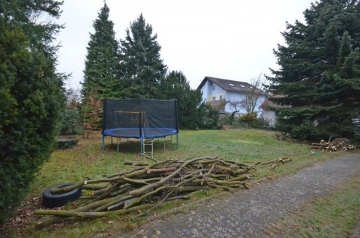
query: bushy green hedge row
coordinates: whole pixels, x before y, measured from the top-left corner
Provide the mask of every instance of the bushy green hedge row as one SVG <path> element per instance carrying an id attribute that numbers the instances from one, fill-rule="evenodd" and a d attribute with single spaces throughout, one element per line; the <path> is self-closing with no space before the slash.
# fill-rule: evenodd
<path id="1" fill-rule="evenodd" d="M 26 16 L 29 16 L 32 8 L 31 1 L 12 0 L 5 4 L 0 4 L 0 10 L 2 14 L 0 18 L 0 135 L 0 223 L 3 223 L 14 208 L 19 205 L 26 194 L 33 179 L 40 167 L 50 156 L 54 148 L 55 137 L 59 132 L 62 112 L 65 107 L 65 99 L 62 80 L 64 76 L 56 73 L 55 65 L 56 59 L 55 55 L 56 49 L 47 44 L 51 33 L 57 30 L 53 29 L 37 27 L 33 24 L 28 24 Z M 50 8 L 57 10 L 59 4 L 52 1 L 38 2 L 42 9 Z"/>

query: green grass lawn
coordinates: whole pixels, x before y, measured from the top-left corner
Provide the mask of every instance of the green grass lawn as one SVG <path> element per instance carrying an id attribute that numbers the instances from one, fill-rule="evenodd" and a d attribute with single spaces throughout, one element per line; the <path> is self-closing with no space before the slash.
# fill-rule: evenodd
<path id="1" fill-rule="evenodd" d="M 155 141 L 154 148 L 154 158 L 158 161 L 171 159 L 184 160 L 202 156 L 216 156 L 230 160 L 234 160 L 250 164 L 260 161 L 271 161 L 281 157 L 292 158 L 292 162 L 282 165 L 275 170 L 271 170 L 267 168 L 259 169 L 256 173 L 255 180 L 266 178 L 270 179 L 297 171 L 316 162 L 331 158 L 345 152 L 328 153 L 320 152 L 316 155 L 312 153 L 308 144 L 297 144 L 285 141 L 276 140 L 275 132 L 249 129 L 238 129 L 236 130 L 206 130 L 192 131 L 182 130 L 179 134 L 179 148 L 175 149 L 175 137 L 173 137 L 173 143 L 166 141 L 166 150 L 163 151 L 163 141 Z M 64 150 L 56 150 L 37 176 L 34 182 L 27 200 L 28 204 L 34 204 L 28 211 L 40 209 L 41 194 L 47 188 L 54 185 L 67 182 L 79 182 L 88 178 L 94 179 L 100 178 L 105 174 L 112 174 L 131 169 L 131 167 L 123 165 L 124 161 L 153 162 L 140 155 L 140 145 L 138 141 L 120 141 L 120 151 L 116 152 L 115 139 L 113 145 L 108 137 L 105 141 L 106 146 L 104 151 L 101 150 L 101 134 L 95 134 L 89 139 L 81 139 L 76 147 Z M 27 237 L 92 237 L 97 231 L 119 233 L 131 230 L 146 219 L 136 214 L 131 214 L 124 216 L 87 220 L 70 220 L 44 229 L 36 229 L 35 225 L 42 217 L 29 216 L 30 223 L 23 226 L 14 227 L 10 230 L 13 237 L 22 237 L 25 233 Z M 184 201 L 171 203 L 153 210 L 152 212 L 160 212 L 181 205 Z M 192 196 L 191 203 L 207 195 L 217 193 L 217 190 L 206 193 L 202 193 Z"/>

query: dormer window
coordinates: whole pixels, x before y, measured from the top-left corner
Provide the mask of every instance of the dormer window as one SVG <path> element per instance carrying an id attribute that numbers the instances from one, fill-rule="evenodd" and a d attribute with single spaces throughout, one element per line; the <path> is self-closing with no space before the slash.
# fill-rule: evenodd
<path id="1" fill-rule="evenodd" d="M 230 86 L 235 87 L 235 85 L 231 83 L 229 83 Z"/>

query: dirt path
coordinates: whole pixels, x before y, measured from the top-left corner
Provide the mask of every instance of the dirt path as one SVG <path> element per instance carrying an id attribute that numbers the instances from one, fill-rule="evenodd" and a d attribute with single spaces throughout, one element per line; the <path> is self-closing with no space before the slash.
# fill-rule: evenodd
<path id="1" fill-rule="evenodd" d="M 317 196 L 323 196 L 333 191 L 340 185 L 344 183 L 352 176 L 360 172 L 360 155 L 350 154 L 335 159 L 316 164 L 312 167 L 304 169 L 295 174 L 271 181 L 262 183 L 247 190 L 241 190 L 226 198 L 208 201 L 194 210 L 188 209 L 186 213 L 182 213 L 172 214 L 162 219 L 157 219 L 139 228 L 133 233 L 125 237 L 168 237 L 170 238 L 179 237 L 267 237 L 267 235 L 261 230 L 286 214 L 288 210 L 294 210 L 302 206 L 303 204 Z"/>

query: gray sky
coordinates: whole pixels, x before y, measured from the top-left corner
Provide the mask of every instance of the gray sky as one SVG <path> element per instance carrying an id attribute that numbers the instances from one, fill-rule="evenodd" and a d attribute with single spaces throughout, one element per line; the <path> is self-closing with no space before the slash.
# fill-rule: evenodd
<path id="1" fill-rule="evenodd" d="M 142 13 L 147 23 L 152 25 L 154 33 L 158 35 L 157 40 L 161 47 L 160 55 L 169 70 L 178 70 L 183 72 L 190 84 L 191 88 L 196 89 L 206 75 L 207 76 L 249 82 L 261 73 L 270 74 L 269 68 L 277 69 L 276 59 L 272 49 L 277 48 L 277 44 L 284 44 L 284 40 L 280 33 L 285 30 L 286 21 L 292 24 L 297 20 L 303 21 L 303 11 L 310 7 L 312 0 L 258 0 L 254 1 L 234 0 L 150 0 L 107 0 L 106 2 L 110 9 L 110 18 L 113 22 L 117 40 L 125 38 L 125 31 Z M 73 73 L 66 86 L 76 89 L 80 89 L 80 83 L 83 79 L 83 71 L 85 66 L 86 48 L 90 39 L 89 32 L 94 33 L 93 23 L 103 5 L 103 0 L 65 0 L 59 22 L 65 25 L 65 29 L 56 37 L 62 46 L 58 53 L 59 59 L 58 72 Z"/>

